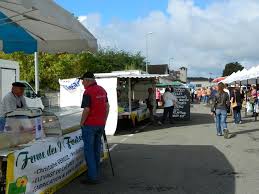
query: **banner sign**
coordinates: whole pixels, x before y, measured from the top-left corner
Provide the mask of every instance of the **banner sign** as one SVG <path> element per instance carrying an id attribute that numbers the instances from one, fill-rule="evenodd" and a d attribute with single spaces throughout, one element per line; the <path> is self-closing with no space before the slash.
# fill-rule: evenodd
<path id="1" fill-rule="evenodd" d="M 81 86 L 80 81 L 79 79 L 68 79 L 66 80 L 59 80 L 59 84 L 63 87 L 68 91 L 73 91 L 77 89 L 77 88 Z"/>
<path id="2" fill-rule="evenodd" d="M 83 142 L 81 132 L 80 130 L 66 135 L 59 138 L 52 138 L 49 140 L 36 142 L 31 146 L 13 153 L 8 156 L 7 177 L 7 185 L 6 194 L 44 194 L 53 193 L 78 176 L 86 170 L 86 165 L 84 155 Z M 102 159 L 107 158 L 107 151 L 104 145 L 104 141 L 103 140 L 102 153 Z"/>

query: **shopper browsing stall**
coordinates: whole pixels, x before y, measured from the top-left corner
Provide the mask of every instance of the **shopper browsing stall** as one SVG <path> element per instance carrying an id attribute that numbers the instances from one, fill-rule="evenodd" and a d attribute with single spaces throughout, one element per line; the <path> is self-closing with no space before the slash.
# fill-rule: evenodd
<path id="1" fill-rule="evenodd" d="M 157 103 L 156 100 L 154 90 L 153 88 L 148 88 L 148 95 L 149 93 L 147 101 L 147 106 L 149 110 L 150 114 L 150 121 L 153 122 L 154 122 L 154 115 L 156 108 Z"/>
<path id="2" fill-rule="evenodd" d="M 102 141 L 101 143 L 101 138 L 104 132 L 105 125 L 109 110 L 109 105 L 106 91 L 100 86 L 96 82 L 93 73 L 87 72 L 80 78 L 85 88 L 85 92 L 84 93 L 81 107 L 84 109 L 82 114 L 81 123 L 80 123 L 82 130 L 82 137 L 84 142 L 84 146 L 85 158 L 87 163 L 88 169 L 87 174 L 88 176 L 86 180 L 82 181 L 83 184 L 96 184 L 99 182 L 100 170 L 100 157 L 101 147 Z"/>
<path id="3" fill-rule="evenodd" d="M 164 109 L 164 111 L 162 119 L 162 123 L 164 123 L 166 120 L 169 114 L 169 119 L 170 123 L 173 123 L 173 114 L 174 106 L 176 106 L 177 100 L 177 99 L 172 93 L 170 89 L 171 88 L 166 88 L 165 92 L 162 99 L 163 99 Z"/>
<path id="4" fill-rule="evenodd" d="M 27 108 L 27 105 L 24 96 L 24 90 L 25 86 L 23 83 L 19 82 L 14 82 L 12 85 L 12 89 L 3 99 L 0 105 L 0 132 L 4 131 L 4 129 L 6 121 L 5 117 L 6 113 L 11 112 L 17 109 L 18 108 Z"/>

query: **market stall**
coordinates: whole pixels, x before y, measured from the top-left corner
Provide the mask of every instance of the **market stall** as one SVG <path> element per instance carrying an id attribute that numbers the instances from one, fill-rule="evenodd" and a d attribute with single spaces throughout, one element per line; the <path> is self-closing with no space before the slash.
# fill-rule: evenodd
<path id="1" fill-rule="evenodd" d="M 248 69 L 244 69 L 241 71 L 235 72 L 233 73 L 224 80 L 223 82 L 234 86 L 239 85 L 242 87 L 244 84 L 246 89 L 245 91 L 246 97 L 245 103 L 246 113 L 249 112 L 253 113 L 253 116 L 255 116 L 255 120 L 257 120 L 257 118 L 259 111 L 259 84 L 259 65 L 246 70 Z"/>
<path id="2" fill-rule="evenodd" d="M 107 93 L 110 106 L 110 109 L 105 129 L 107 135 L 114 135 L 117 128 L 117 124 L 119 120 L 127 120 L 131 122 L 133 126 L 137 123 L 149 117 L 149 112 L 147 107 L 146 100 L 148 97 L 148 88 L 154 88 L 158 78 L 167 76 L 169 75 L 147 74 L 138 70 L 131 70 L 129 71 L 117 71 L 110 73 L 101 73 L 95 74 L 96 79 L 97 83 L 105 89 Z M 75 106 L 80 107 L 84 90 L 84 89 L 81 83 L 77 78 L 72 79 L 60 80 L 60 107 Z"/>
<path id="3" fill-rule="evenodd" d="M 84 157 L 82 136 L 77 123 L 78 117 L 71 113 L 65 114 L 58 114 L 51 112 L 42 112 L 38 109 L 17 109 L 17 110 L 7 114 L 7 123 L 5 129 L 0 134 L 0 193 L 5 194 L 36 193 L 34 194 L 53 193 L 82 173 L 87 169 Z M 101 160 L 107 158 L 107 150 L 103 140 L 102 149 L 102 156 Z M 71 122 L 63 122 L 68 119 Z"/>

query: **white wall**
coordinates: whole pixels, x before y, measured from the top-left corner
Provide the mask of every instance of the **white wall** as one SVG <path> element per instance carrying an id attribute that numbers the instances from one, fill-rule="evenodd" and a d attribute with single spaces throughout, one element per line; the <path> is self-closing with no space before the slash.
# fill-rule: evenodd
<path id="1" fill-rule="evenodd" d="M 179 69 L 180 73 L 180 81 L 185 82 L 186 84 L 187 80 L 187 68 L 181 68 Z"/>
<path id="2" fill-rule="evenodd" d="M 213 84 L 208 81 L 193 81 L 191 82 L 190 83 L 195 85 L 197 89 L 198 88 L 205 87 L 209 87 Z M 201 85 L 201 87 L 197 87 L 197 85 Z"/>

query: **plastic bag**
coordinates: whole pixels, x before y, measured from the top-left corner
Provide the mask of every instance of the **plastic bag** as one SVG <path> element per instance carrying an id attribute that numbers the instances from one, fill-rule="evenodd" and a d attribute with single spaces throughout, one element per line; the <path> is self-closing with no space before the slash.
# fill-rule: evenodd
<path id="1" fill-rule="evenodd" d="M 246 108 L 248 113 L 251 112 L 255 111 L 253 109 L 253 107 L 252 103 L 248 102 L 247 101 Z"/>
<path id="2" fill-rule="evenodd" d="M 254 110 L 255 108 L 254 112 L 259 113 L 259 104 L 257 104 L 259 103 L 255 104 Z"/>

